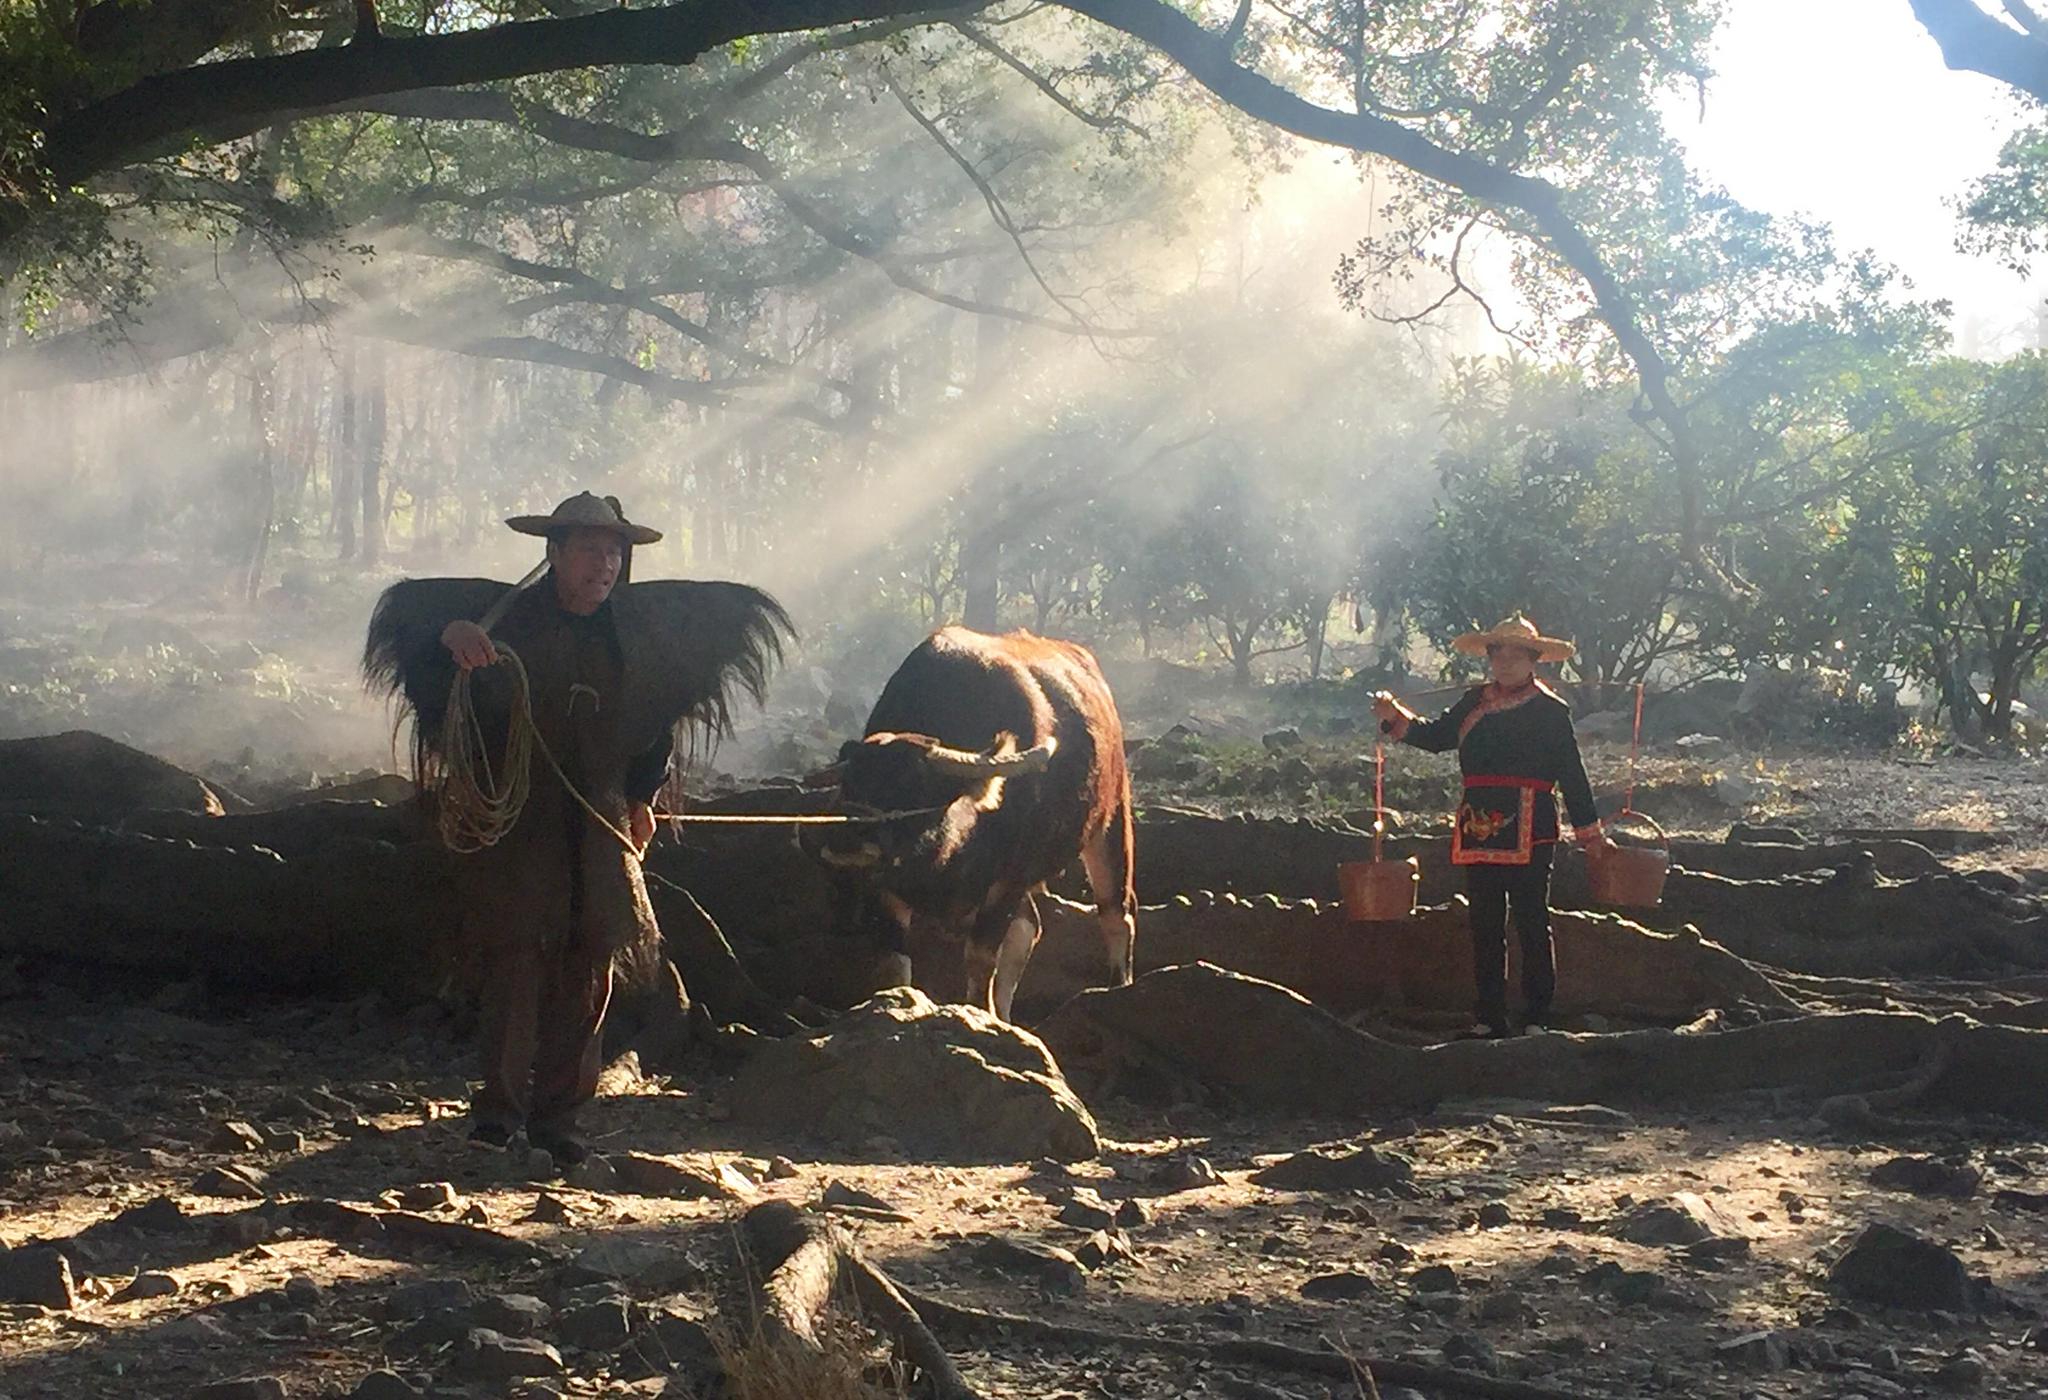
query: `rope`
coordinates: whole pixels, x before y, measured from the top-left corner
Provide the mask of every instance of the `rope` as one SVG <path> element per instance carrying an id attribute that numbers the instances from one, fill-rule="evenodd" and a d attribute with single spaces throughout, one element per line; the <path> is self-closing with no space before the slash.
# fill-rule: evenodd
<path id="1" fill-rule="evenodd" d="M 481 725 L 475 711 L 469 671 L 459 671 L 452 686 L 443 731 L 442 751 L 446 774 L 440 798 L 439 827 L 444 843 L 456 853 L 473 853 L 497 844 L 515 825 L 530 795 L 531 755 L 537 751 L 574 801 L 638 860 L 641 851 L 632 838 L 599 812 L 572 782 L 538 731 L 532 715 L 529 679 L 523 663 L 508 645 L 495 641 L 498 663 L 508 668 L 514 691 L 507 731 L 503 781 L 498 783 L 488 764 Z"/>
<path id="2" fill-rule="evenodd" d="M 1385 753 L 1383 743 L 1375 741 L 1375 798 L 1373 832 L 1373 861 L 1378 862 L 1381 858 L 1384 828 L 1384 785 Z"/>
<path id="3" fill-rule="evenodd" d="M 1634 813 L 1633 801 L 1637 780 L 1637 766 L 1640 743 L 1644 697 L 1644 683 L 1639 681 L 1636 686 L 1633 728 L 1629 760 L 1629 779 L 1623 806 L 1616 816 Z"/>
<path id="4" fill-rule="evenodd" d="M 466 855 L 497 845 L 516 823 L 530 795 L 531 756 L 537 752 L 569 794 L 595 822 L 637 859 L 643 854 L 636 843 L 596 809 L 565 772 L 534 724 L 528 674 L 516 653 L 503 642 L 494 642 L 499 664 L 507 666 L 513 688 L 501 782 L 489 765 L 482 727 L 475 710 L 470 671 L 458 671 L 450 693 L 441 742 L 445 776 L 439 803 L 439 831 L 449 850 Z M 655 819 L 666 824 L 795 825 L 841 825 L 881 823 L 944 811 L 947 805 L 864 814 L 663 814 Z"/>

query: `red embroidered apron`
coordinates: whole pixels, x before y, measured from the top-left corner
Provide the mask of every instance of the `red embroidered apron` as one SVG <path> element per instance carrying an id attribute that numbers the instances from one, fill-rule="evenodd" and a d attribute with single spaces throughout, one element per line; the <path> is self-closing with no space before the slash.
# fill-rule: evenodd
<path id="1" fill-rule="evenodd" d="M 1457 865 L 1491 864 L 1528 865 L 1532 856 L 1535 801 L 1539 792 L 1548 795 L 1554 784 L 1548 780 L 1505 776 L 1473 775 L 1465 778 L 1463 797 L 1453 827 L 1452 862 Z"/>

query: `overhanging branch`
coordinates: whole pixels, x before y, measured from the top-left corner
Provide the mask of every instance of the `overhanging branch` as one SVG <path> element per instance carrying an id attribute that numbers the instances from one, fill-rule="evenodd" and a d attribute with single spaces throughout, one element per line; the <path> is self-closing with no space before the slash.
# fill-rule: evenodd
<path id="1" fill-rule="evenodd" d="M 2042 101 L 2048 102 L 2048 43 L 2038 33 L 2016 29 L 1983 10 L 1972 0 L 1909 0 L 1916 18 L 1941 49 L 1945 64 L 1952 70 L 1976 72 L 2003 82 Z"/>

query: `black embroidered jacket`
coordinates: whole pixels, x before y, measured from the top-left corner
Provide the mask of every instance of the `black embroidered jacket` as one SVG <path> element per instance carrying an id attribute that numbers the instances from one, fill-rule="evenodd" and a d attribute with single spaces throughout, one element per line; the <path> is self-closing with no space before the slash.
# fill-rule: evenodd
<path id="1" fill-rule="evenodd" d="M 1575 829 L 1596 825 L 1598 815 L 1565 700 L 1539 680 L 1517 693 L 1503 696 L 1491 685 L 1474 687 L 1436 719 L 1410 721 L 1395 730 L 1401 741 L 1434 753 L 1456 748 L 1466 786 L 1454 828 L 1453 861 L 1462 864 L 1528 864 L 1533 845 L 1557 841 L 1560 832 L 1553 790 L 1561 786 L 1567 812 Z"/>

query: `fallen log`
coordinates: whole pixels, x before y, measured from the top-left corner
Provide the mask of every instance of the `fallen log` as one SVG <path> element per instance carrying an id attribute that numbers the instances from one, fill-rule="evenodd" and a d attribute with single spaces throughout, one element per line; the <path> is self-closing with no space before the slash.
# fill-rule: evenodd
<path id="1" fill-rule="evenodd" d="M 751 1288 L 755 1325 L 767 1343 L 823 1355 L 822 1331 L 837 1299 L 849 1291 L 860 1307 L 860 1319 L 894 1341 L 906 1359 L 928 1377 L 938 1400 L 980 1400 L 918 1314 L 891 1280 L 862 1257 L 842 1230 L 786 1201 L 772 1200 L 753 1207 L 741 1221 L 752 1273 Z"/>
<path id="2" fill-rule="evenodd" d="M 1324 1114 L 1414 1114 L 1447 1102 L 1513 1095 L 1555 1101 L 1670 1105 L 1766 1088 L 1834 1096 L 1883 1076 L 1907 1077 L 1943 1056 L 1941 1071 L 1916 1097 L 1949 1113 L 1990 1113 L 2030 1122 L 2048 1122 L 2048 1032 L 1985 1025 L 1962 1014 L 1936 1019 L 1911 1013 L 1865 1012 L 1797 1016 L 1724 1031 L 1688 1034 L 1657 1030 L 1598 1036 L 1560 1034 L 1420 1047 L 1391 1044 L 1354 1029 L 1288 989 L 1203 963 L 1148 973 L 1129 987 L 1085 991 L 1040 1025 L 1039 1033 L 1085 1096 L 1097 1095 L 1129 1066 L 1155 1070 L 1161 1064 L 1257 1109 Z"/>
<path id="3" fill-rule="evenodd" d="M 970 1336 L 1028 1338 L 1089 1350 L 1112 1348 L 1198 1358 L 1221 1363 L 1246 1363 L 1351 1381 L 1362 1371 L 1369 1373 L 1374 1383 L 1422 1388 L 1439 1394 L 1471 1396 L 1478 1400 L 1588 1400 L 1588 1392 L 1580 1387 L 1568 1390 L 1447 1367 L 1356 1357 L 1344 1350 L 1314 1350 L 1257 1338 L 1227 1338 L 1211 1341 L 1170 1336 L 1155 1332 L 1132 1334 L 974 1308 L 905 1288 L 904 1295 L 927 1323 L 936 1328 Z"/>

